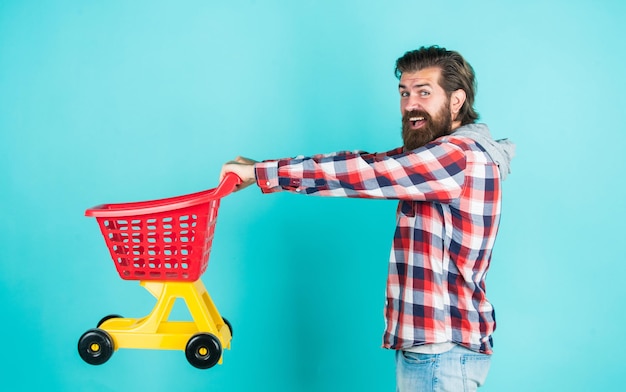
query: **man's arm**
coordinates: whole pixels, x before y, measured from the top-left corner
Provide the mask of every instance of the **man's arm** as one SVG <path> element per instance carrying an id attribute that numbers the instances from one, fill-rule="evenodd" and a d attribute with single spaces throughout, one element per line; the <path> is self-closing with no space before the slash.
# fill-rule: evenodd
<path id="1" fill-rule="evenodd" d="M 221 183 L 225 173 L 232 172 L 238 175 L 243 182 L 237 186 L 236 191 L 242 190 L 256 182 L 255 167 L 258 161 L 247 158 L 238 155 L 235 159 L 224 164 L 221 170 L 219 179 Z M 378 159 L 385 156 L 392 156 L 401 152 L 402 148 L 401 147 L 382 153 L 377 153 L 371 154 L 364 151 L 344 151 L 322 154 L 313 155 L 311 159 L 321 160 L 325 158 L 338 157 L 344 156 L 350 154 L 359 154 L 366 160 Z M 303 159 L 305 156 L 300 156 L 293 159 Z M 277 161 L 268 161 L 263 162 L 278 162 Z M 266 180 L 265 182 L 266 186 L 269 186 Z"/>
<path id="2" fill-rule="evenodd" d="M 221 172 L 232 171 L 241 176 L 245 185 L 241 189 L 255 181 L 264 193 L 275 192 L 285 190 L 300 193 L 327 196 L 420 200 L 447 202 L 461 195 L 464 179 L 465 155 L 460 147 L 448 142 L 435 142 L 413 151 L 404 151 L 400 148 L 384 153 L 377 154 L 347 153 L 319 155 L 311 157 L 301 157 L 259 162 L 243 158 L 239 158 L 226 164 Z"/>

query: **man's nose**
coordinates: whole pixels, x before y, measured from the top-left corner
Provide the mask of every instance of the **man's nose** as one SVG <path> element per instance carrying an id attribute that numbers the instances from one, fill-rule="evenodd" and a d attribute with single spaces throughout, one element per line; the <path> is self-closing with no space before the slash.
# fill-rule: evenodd
<path id="1" fill-rule="evenodd" d="M 411 111 L 421 109 L 421 108 L 417 99 L 416 98 L 411 96 L 407 100 L 404 108 L 406 112 L 407 111 Z"/>

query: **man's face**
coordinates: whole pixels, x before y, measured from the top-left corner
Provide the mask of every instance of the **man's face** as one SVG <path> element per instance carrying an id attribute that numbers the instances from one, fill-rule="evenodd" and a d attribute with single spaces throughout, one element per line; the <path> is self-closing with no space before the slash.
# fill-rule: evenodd
<path id="1" fill-rule="evenodd" d="M 437 138 L 450 133 L 452 128 L 452 117 L 450 107 L 450 98 L 438 83 L 441 71 L 438 67 L 433 67 L 414 72 L 406 72 L 402 74 L 399 85 L 399 91 L 401 98 L 400 102 L 402 117 L 402 135 L 406 150 L 412 150 L 422 146 Z"/>

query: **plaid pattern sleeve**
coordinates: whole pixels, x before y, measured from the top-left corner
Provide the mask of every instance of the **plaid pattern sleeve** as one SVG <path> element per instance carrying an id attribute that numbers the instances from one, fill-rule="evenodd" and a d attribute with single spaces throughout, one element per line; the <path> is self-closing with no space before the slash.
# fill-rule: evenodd
<path id="1" fill-rule="evenodd" d="M 497 166 L 481 146 L 469 138 L 446 136 L 413 151 L 398 149 L 378 154 L 354 153 L 347 152 L 309 157 L 299 157 L 258 163 L 255 167 L 258 185 L 264 193 L 287 191 L 309 195 L 399 199 L 396 224 L 389 263 L 383 347 L 398 350 L 426 344 L 452 342 L 489 355 L 492 351 L 491 335 L 495 329 L 495 313 L 486 296 L 485 280 L 498 227 L 500 214 L 500 176 Z"/>
<path id="2" fill-rule="evenodd" d="M 283 159 L 258 163 L 255 168 L 258 185 L 264 193 L 268 193 L 285 190 L 310 195 L 413 200 L 434 200 L 446 202 L 455 198 L 460 194 L 464 179 L 465 158 L 462 150 L 451 143 L 433 143 L 413 152 L 405 152 L 401 149 L 375 154 L 342 152 L 343 153 Z"/>

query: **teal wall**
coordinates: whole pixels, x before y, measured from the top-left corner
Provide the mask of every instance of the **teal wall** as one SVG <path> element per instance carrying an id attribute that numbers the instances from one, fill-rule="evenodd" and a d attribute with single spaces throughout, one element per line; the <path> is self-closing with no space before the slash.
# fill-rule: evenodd
<path id="1" fill-rule="evenodd" d="M 102 367 L 87 366 L 76 353 L 79 336 L 107 313 L 138 317 L 148 314 L 155 300 L 135 282 L 119 279 L 94 220 L 83 216 L 85 209 L 99 203 L 143 200 L 189 193 L 216 186 L 221 163 L 240 155 L 263 159 L 348 149 L 380 151 L 400 145 L 400 125 L 394 60 L 408 50 L 433 43 L 460 51 L 474 65 L 479 81 L 477 108 L 495 136 L 512 138 L 519 146 L 512 173 L 504 187 L 503 221 L 488 280 L 488 292 L 496 308 L 498 320 L 492 369 L 485 391 L 622 391 L 625 311 L 624 200 L 626 77 L 623 70 L 626 57 L 626 3 L 619 1 L 411 1 L 307 0 L 155 1 L 1 0 L 0 9 L 0 301 L 3 307 L 0 328 L 0 374 L 4 390 L 91 391 L 394 391 L 393 353 L 380 349 L 387 261 L 394 220 L 395 202 L 316 198 L 287 194 L 263 195 L 255 188 L 229 196 L 222 202 L 211 259 L 203 280 L 221 312 L 233 323 L 235 337 L 222 365 L 203 372 L 191 367 L 179 351 L 120 350 Z"/>

